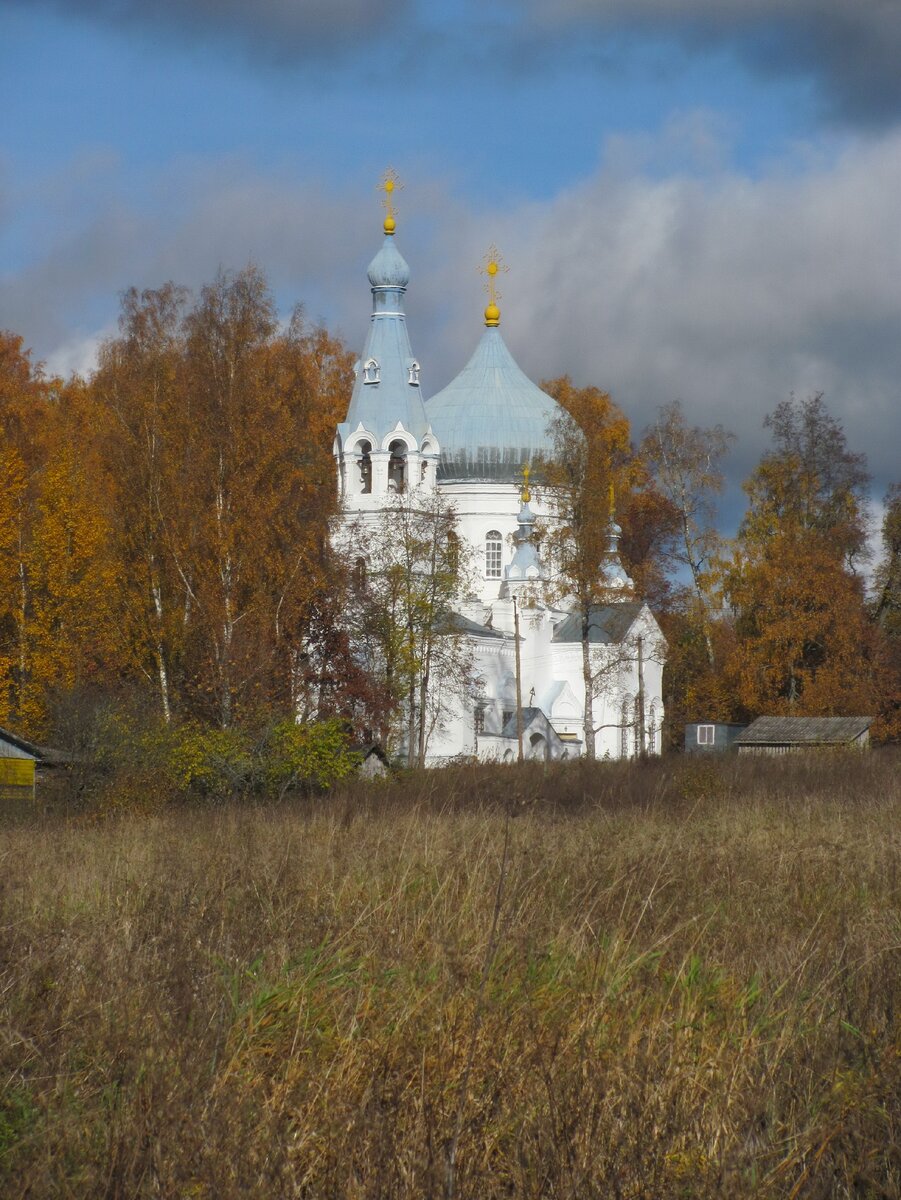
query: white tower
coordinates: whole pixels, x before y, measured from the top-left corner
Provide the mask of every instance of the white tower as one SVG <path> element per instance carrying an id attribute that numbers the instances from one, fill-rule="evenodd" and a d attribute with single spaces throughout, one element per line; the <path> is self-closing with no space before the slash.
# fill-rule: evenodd
<path id="1" fill-rule="evenodd" d="M 334 452 L 338 468 L 339 491 L 349 519 L 374 517 L 394 495 L 419 489 L 434 490 L 439 449 L 423 404 L 419 363 L 413 356 L 406 325 L 404 297 L 409 280 L 409 267 L 393 243 L 396 224 L 392 203 L 396 179 L 389 173 L 383 183 L 387 213 L 384 223 L 385 242 L 369 265 L 368 276 L 373 297 L 370 327 L 361 359 L 355 365 L 355 381 L 346 419 L 337 429 Z"/>

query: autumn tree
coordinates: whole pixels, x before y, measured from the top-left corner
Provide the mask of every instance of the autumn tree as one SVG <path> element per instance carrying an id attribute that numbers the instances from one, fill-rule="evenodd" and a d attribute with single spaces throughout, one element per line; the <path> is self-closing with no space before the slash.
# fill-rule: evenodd
<path id="1" fill-rule="evenodd" d="M 580 618 L 584 700 L 584 729 L 586 757 L 595 758 L 594 698 L 598 690 L 598 662 L 591 649 L 592 617 L 598 606 L 609 602 L 614 593 L 612 575 L 615 565 L 610 558 L 610 528 L 613 518 L 613 496 L 627 494 L 635 467 L 632 453 L 629 422 L 607 394 L 594 387 L 577 389 L 567 376 L 541 385 L 561 406 L 549 428 L 553 447 L 540 472 L 552 514 L 542 530 L 544 551 L 552 571 L 547 597 L 551 603 L 566 603 Z"/>
<path id="2" fill-rule="evenodd" d="M 885 497 L 881 532 L 882 536 L 882 556 L 875 575 L 875 594 L 874 617 L 892 640 L 901 642 L 901 484 L 895 483 L 889 489 Z"/>
<path id="3" fill-rule="evenodd" d="M 188 617 L 187 591 L 175 569 L 167 548 L 178 508 L 175 496 L 184 435 L 181 407 L 184 349 L 181 326 L 188 293 L 170 283 L 157 290 L 130 289 L 123 294 L 118 336 L 105 342 L 92 386 L 96 401 L 109 415 L 105 455 L 116 489 L 115 521 L 118 552 L 122 560 L 126 603 L 133 632 L 133 653 L 136 669 L 153 681 L 165 722 L 171 719 L 173 704 L 173 672 L 179 659 Z"/>
<path id="4" fill-rule="evenodd" d="M 655 420 L 645 433 L 639 453 L 652 475 L 658 489 L 676 516 L 678 532 L 668 547 L 668 555 L 675 570 L 687 572 L 694 595 L 694 604 L 705 641 L 710 669 L 715 665 L 713 642 L 710 630 L 714 563 L 722 555 L 723 541 L 716 527 L 716 498 L 723 488 L 724 480 L 721 464 L 734 437 L 720 425 L 709 428 L 689 426 L 679 400 L 661 406 Z"/>
<path id="5" fill-rule="evenodd" d="M 725 595 L 735 615 L 736 646 L 727 665 L 739 713 L 782 712 L 804 715 L 828 715 L 872 711 L 876 689 L 872 629 L 865 610 L 863 582 L 852 568 L 865 546 L 865 489 L 868 478 L 863 457 L 849 451 L 841 425 L 830 415 L 821 395 L 805 401 L 785 401 L 767 420 L 774 442 L 744 486 L 750 502 L 724 580 Z"/>
<path id="6" fill-rule="evenodd" d="M 873 615 L 880 639 L 884 674 L 884 685 L 882 690 L 877 735 L 890 740 L 901 740 L 901 483 L 890 487 L 885 497 L 882 527 L 882 555 L 874 577 Z"/>
<path id="7" fill-rule="evenodd" d="M 472 688 L 470 649 L 454 612 L 465 594 L 470 576 L 465 547 L 456 537 L 457 516 L 453 507 L 437 492 L 426 494 L 415 491 L 397 497 L 369 530 L 354 525 L 342 540 L 348 554 L 357 553 L 355 591 L 350 613 L 360 657 L 387 697 L 379 733 L 386 748 L 405 743 L 408 766 L 424 766 L 430 737 L 442 727 Z M 358 554 L 365 544 L 367 554 Z"/>

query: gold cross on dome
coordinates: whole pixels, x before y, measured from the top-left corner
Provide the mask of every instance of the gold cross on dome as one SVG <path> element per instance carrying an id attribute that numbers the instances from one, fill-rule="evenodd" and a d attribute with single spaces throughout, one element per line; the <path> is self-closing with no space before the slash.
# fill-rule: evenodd
<path id="1" fill-rule="evenodd" d="M 488 294 L 490 306 L 496 306 L 502 295 L 498 288 L 496 282 L 498 273 L 507 273 L 509 269 L 504 263 L 501 255 L 496 246 L 492 244 L 483 258 L 483 265 L 478 266 L 479 272 L 487 277 L 485 287 Z"/>
<path id="2" fill-rule="evenodd" d="M 394 193 L 403 189 L 403 184 L 394 168 L 389 166 L 385 171 L 376 189 L 384 194 L 382 204 L 386 211 L 384 227 L 386 233 L 393 233 L 396 226 L 396 210 L 394 206 Z"/>
<path id="3" fill-rule="evenodd" d="M 522 474 L 523 482 L 521 490 L 521 499 L 522 503 L 529 503 L 531 496 L 529 485 L 531 470 L 528 464 L 522 465 Z"/>

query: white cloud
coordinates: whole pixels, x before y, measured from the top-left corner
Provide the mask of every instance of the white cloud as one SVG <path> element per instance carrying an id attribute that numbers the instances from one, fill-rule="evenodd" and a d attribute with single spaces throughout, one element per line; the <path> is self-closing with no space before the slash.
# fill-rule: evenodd
<path id="1" fill-rule="evenodd" d="M 562 374 L 609 389 L 640 432 L 660 403 L 680 397 L 694 423 L 723 423 L 740 434 L 733 472 L 744 476 L 766 443 L 763 416 L 789 394 L 824 390 L 830 410 L 843 421 L 852 448 L 867 452 L 880 494 L 897 474 L 901 400 L 901 261 L 896 198 L 901 192 L 901 132 L 869 139 L 835 153 L 794 156 L 803 166 L 754 179 L 725 169 L 697 119 L 673 123 L 660 146 L 622 142 L 594 176 L 548 200 L 501 211 L 472 211 L 439 184 L 407 187 L 397 243 L 413 268 L 408 310 L 411 333 L 428 392 L 436 391 L 467 361 L 481 333 L 484 300 L 476 267 L 491 240 L 500 245 L 512 270 L 502 281 L 503 332 L 511 349 L 534 379 Z M 156 287 L 169 279 L 197 288 L 219 269 L 257 262 L 271 279 L 283 308 L 303 299 L 312 318 L 322 315 L 357 349 L 365 336 L 369 301 L 365 267 L 379 243 L 380 212 L 368 177 L 357 191 L 257 174 L 243 161 L 214 165 L 180 164 L 146 184 L 138 206 L 101 178 L 91 206 L 80 175 L 70 208 L 62 176 L 56 181 L 55 236 L 44 236 L 27 266 L 5 277 L 0 325 L 16 330 L 57 370 L 78 369 L 89 363 L 95 331 L 113 327 L 119 291 L 129 286 Z M 665 160 L 676 165 L 665 178 L 642 167 Z"/>
<path id="2" fill-rule="evenodd" d="M 897 230 L 897 196 L 901 187 L 901 132 L 859 144 L 799 174 L 777 172 L 757 180 L 722 170 L 699 176 L 683 172 L 659 180 L 631 168 L 609 167 L 549 202 L 495 217 L 491 230 L 516 268 L 505 284 L 504 323 L 509 342 L 532 375 L 572 374 L 577 381 L 609 387 L 640 429 L 661 402 L 682 397 L 695 422 L 727 424 L 741 434 L 741 470 L 761 452 L 763 416 L 791 392 L 824 391 L 831 410 L 842 419 L 853 448 L 865 450 L 880 481 L 897 473 L 901 402 L 901 245 Z"/>

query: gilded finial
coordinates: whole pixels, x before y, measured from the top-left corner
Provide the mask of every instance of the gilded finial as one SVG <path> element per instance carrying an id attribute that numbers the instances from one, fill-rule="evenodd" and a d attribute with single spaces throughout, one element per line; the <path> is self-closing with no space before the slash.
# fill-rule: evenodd
<path id="1" fill-rule="evenodd" d="M 530 503 L 531 497 L 529 483 L 531 472 L 530 468 L 528 464 L 522 465 L 522 473 L 523 481 L 520 493 L 521 501 L 524 504 Z"/>
<path id="2" fill-rule="evenodd" d="M 501 294 L 497 287 L 496 279 L 499 272 L 507 273 L 508 267 L 503 262 L 500 254 L 496 247 L 492 244 L 483 260 L 484 265 L 479 267 L 479 271 L 487 277 L 486 288 L 489 299 L 489 303 L 485 310 L 485 324 L 489 327 L 495 327 L 499 325 L 500 319 L 500 311 L 498 305 Z"/>
<path id="3" fill-rule="evenodd" d="M 390 236 L 395 233 L 396 225 L 396 212 L 393 199 L 395 191 L 402 190 L 403 186 L 396 171 L 392 167 L 388 167 L 384 173 L 381 181 L 376 189 L 385 194 L 382 203 L 386 211 L 386 215 L 383 224 L 384 233 Z"/>

